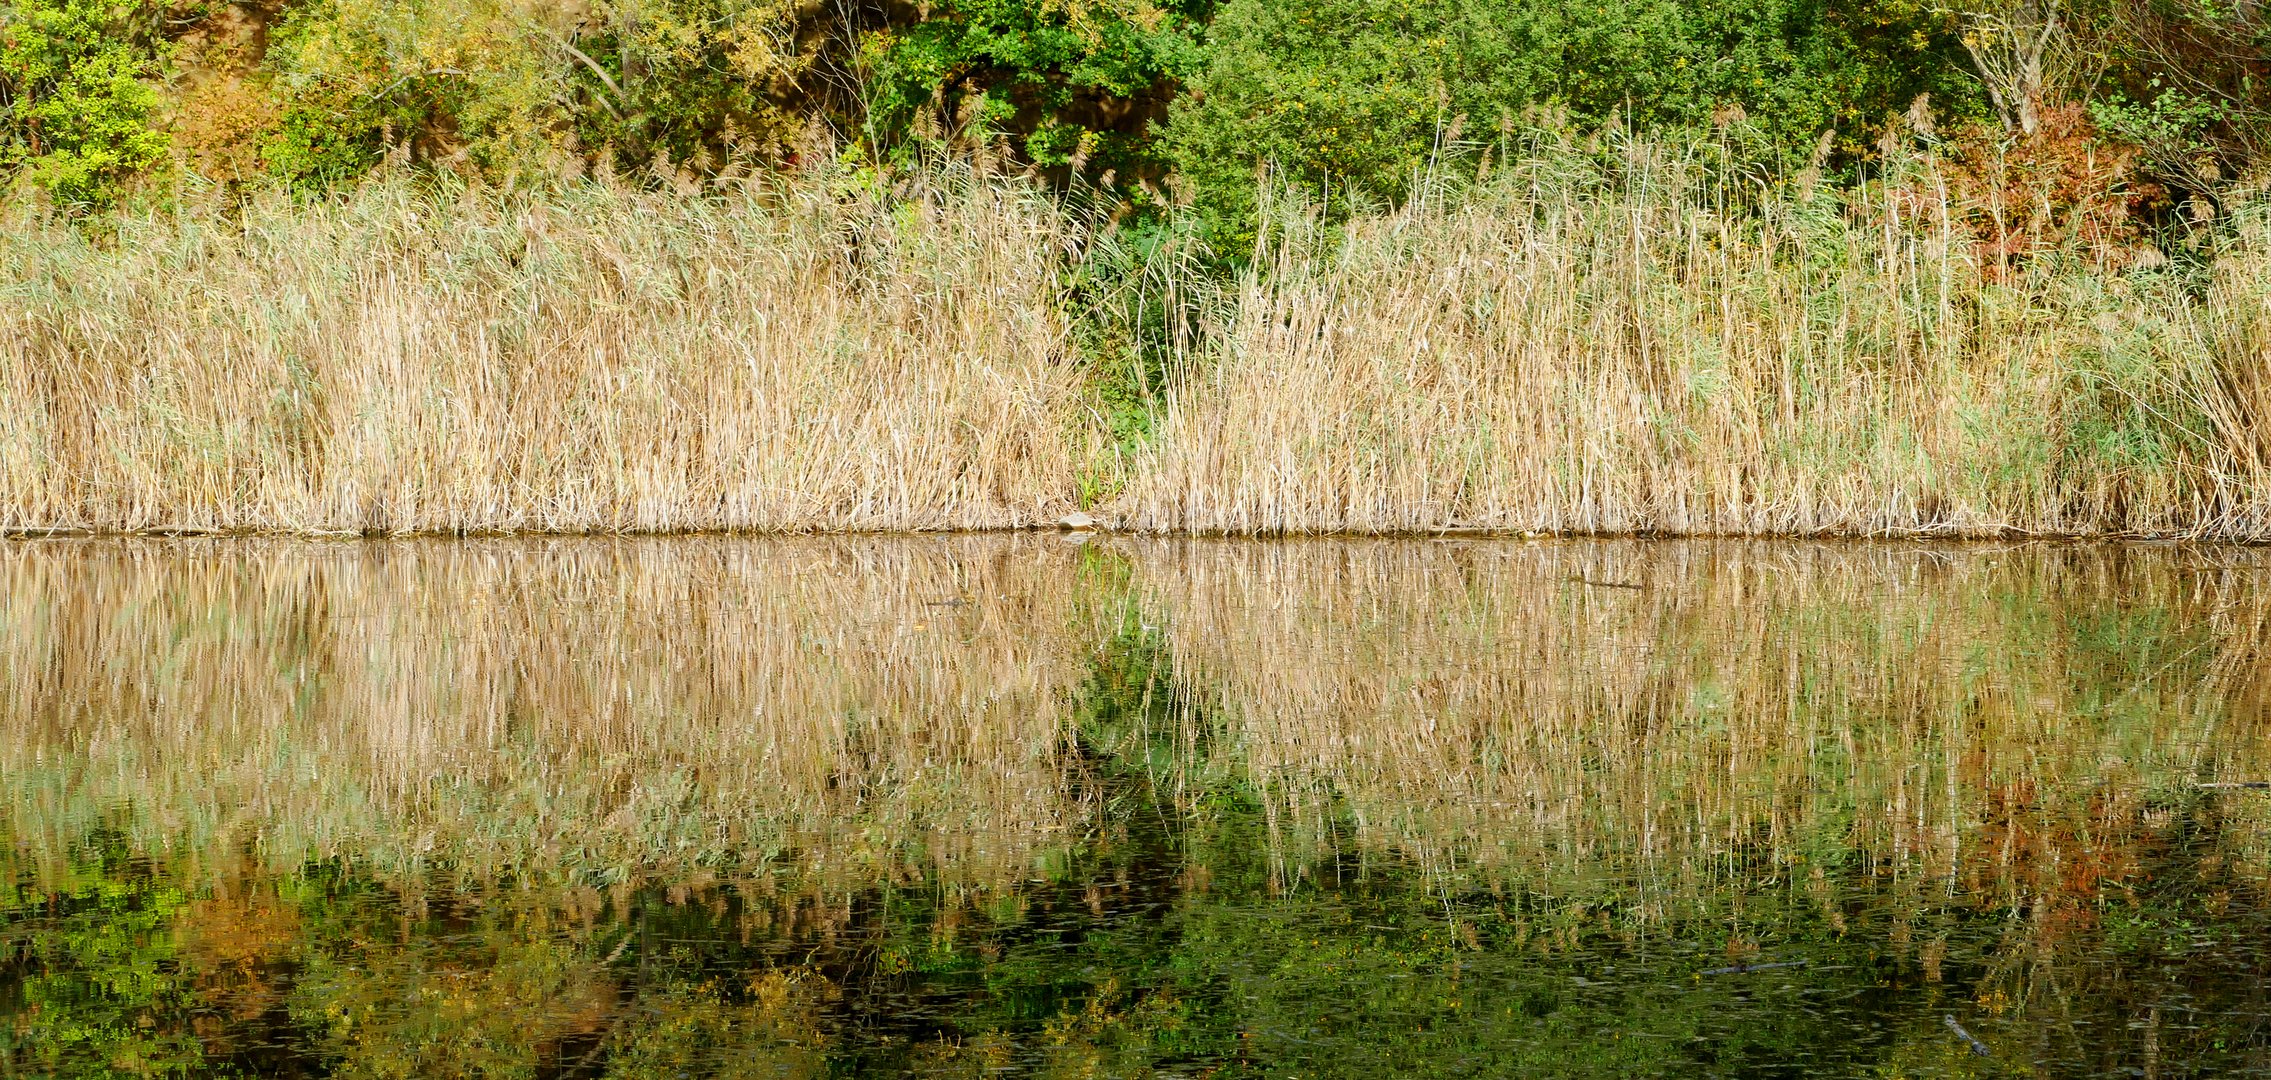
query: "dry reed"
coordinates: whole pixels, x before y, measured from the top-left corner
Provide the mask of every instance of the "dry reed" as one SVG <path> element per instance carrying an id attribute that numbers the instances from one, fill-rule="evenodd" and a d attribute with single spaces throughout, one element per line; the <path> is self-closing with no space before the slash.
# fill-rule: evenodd
<path id="1" fill-rule="evenodd" d="M 1042 196 L 1005 184 L 943 176 L 898 197 L 812 185 L 695 201 L 597 185 L 546 197 L 420 192 L 404 181 L 372 185 L 339 202 L 256 201 L 243 207 L 121 221 L 107 245 L 55 224 L 11 222 L 0 261 L 0 528 L 324 532 L 620 531 L 989 528 L 1021 525 L 1069 510 L 1078 405 L 1055 296 L 1064 221 Z"/>
<path id="2" fill-rule="evenodd" d="M 1097 393 L 1116 366 L 1075 356 L 1066 272 L 1091 234 L 1062 205 L 1015 179 L 932 173 L 887 194 L 827 169 L 718 197 L 679 198 L 592 185 L 541 195 L 424 191 L 391 179 L 324 203 L 282 201 L 118 221 L 108 242 L 15 212 L 0 257 L 0 530 L 383 532 L 969 529 L 1040 524 L 1109 489 L 1100 517 L 1135 530 L 1241 534 L 1481 530 L 1685 534 L 2175 535 L 2257 540 L 2271 528 L 2271 206 L 2242 207 L 2194 265 L 2123 271 L 2049 254 L 2017 273 L 1988 271 L 1931 159 L 1897 162 L 1892 180 L 1848 193 L 1755 182 L 1702 146 L 1615 140 L 1607 152 L 1542 141 L 1456 195 L 1437 183 L 1400 209 L 1330 226 L 1291 193 L 1273 202 L 1255 268 L 1202 318 L 1167 335 L 1182 358 L 1146 442 L 1124 446 Z M 1130 279 L 1167 298 L 1217 296 L 1194 259 L 1162 256 Z"/>
<path id="3" fill-rule="evenodd" d="M 2262 434 L 2271 420 L 2271 225 L 2256 207 L 2221 246 L 2203 299 L 2198 280 L 2172 270 L 2119 272 L 2052 257 L 2007 280 L 1986 272 L 1931 161 L 1910 162 L 1904 182 L 1841 197 L 1791 186 L 1764 192 L 1695 149 L 1636 142 L 1617 148 L 1613 162 L 1548 145 L 1462 196 L 1424 194 L 1396 212 L 1329 227 L 1296 198 L 1281 203 L 1211 353 L 1173 393 L 1156 447 L 1137 469 L 1123 518 L 1140 529 L 1210 533 L 1396 533 L 1472 529 L 1594 534 L 2182 534 L 2252 539 L 2271 536 L 2271 486 Z"/>

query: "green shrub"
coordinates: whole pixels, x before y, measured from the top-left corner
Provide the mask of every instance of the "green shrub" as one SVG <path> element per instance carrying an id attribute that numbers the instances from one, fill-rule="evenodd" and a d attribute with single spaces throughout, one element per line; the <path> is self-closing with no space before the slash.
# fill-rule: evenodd
<path id="1" fill-rule="evenodd" d="M 284 111 L 280 128 L 264 152 L 272 170 L 293 181 L 351 176 L 374 163 L 389 145 L 400 145 L 416 159 L 458 169 L 510 175 L 552 167 L 565 132 L 566 58 L 546 55 L 537 26 L 506 0 L 314 0 L 291 10 L 273 34 L 267 61 Z"/>
<path id="2" fill-rule="evenodd" d="M 152 83 L 159 70 L 160 54 L 146 6 L 130 0 L 16 0 L 0 9 L 0 174 L 11 173 L 46 191 L 60 204 L 94 210 L 113 203 L 124 180 L 165 158 L 169 140 L 151 126 L 160 98 Z"/>
<path id="3" fill-rule="evenodd" d="M 669 0 L 658 3 L 616 3 L 599 9 L 600 18 L 588 25 L 572 72 L 585 101 L 597 104 L 578 112 L 579 143 L 588 148 L 606 147 L 625 160 L 650 161 L 659 155 L 672 162 L 701 164 L 743 157 L 773 162 L 788 157 L 814 101 L 802 83 L 819 50 L 813 18 L 796 0 Z"/>
<path id="4" fill-rule="evenodd" d="M 865 136 L 883 154 L 899 158 L 960 135 L 1010 135 L 1015 149 L 1036 165 L 1068 175 L 1079 166 L 1137 172 L 1157 172 L 1147 136 L 1150 122 L 1160 117 L 1181 81 L 1202 67 L 1197 37 L 1214 0 L 957 0 L 908 25 L 871 32 L 862 43 L 859 60 L 866 77 Z"/>
<path id="5" fill-rule="evenodd" d="M 2114 90 L 2092 103 L 2094 116 L 2110 133 L 2138 144 L 2145 152 L 2147 170 L 2188 193 L 2219 201 L 2219 193 L 2271 164 L 2271 9 L 2260 3 L 2232 3 L 2227 0 L 2119 0 L 2103 35 Z"/>
<path id="6" fill-rule="evenodd" d="M 1257 170 L 1273 162 L 1285 179 L 1321 189 L 1338 211 L 1368 200 L 1395 199 L 1446 150 L 1471 152 L 1526 116 L 1593 126 L 1616 116 L 1637 125 L 1700 125 L 1741 110 L 1783 155 L 1805 156 L 1831 127 L 1847 134 L 1840 148 L 1860 153 L 1868 132 L 1920 93 L 1935 93 L 1965 109 L 1969 83 L 1953 60 L 1950 17 L 1908 0 L 1835 5 L 1821 0 L 1323 0 L 1301 4 L 1228 0 L 1208 32 L 1207 59 L 1163 134 L 1164 150 L 1210 220 L 1211 236 L 1230 248 L 1250 239 Z"/>
<path id="7" fill-rule="evenodd" d="M 290 12 L 275 36 L 267 62 L 285 106 L 283 123 L 265 151 L 272 169 L 287 179 L 326 181 L 357 175 L 393 145 L 417 160 L 498 178 L 570 175 L 602 156 L 637 165 L 659 157 L 674 164 L 716 162 L 738 153 L 772 159 L 784 152 L 799 120 L 784 104 L 794 99 L 796 77 L 813 59 L 799 43 L 801 8 L 789 0 L 667 0 L 596 3 L 584 8 L 521 5 L 507 0 L 316 0 Z"/>

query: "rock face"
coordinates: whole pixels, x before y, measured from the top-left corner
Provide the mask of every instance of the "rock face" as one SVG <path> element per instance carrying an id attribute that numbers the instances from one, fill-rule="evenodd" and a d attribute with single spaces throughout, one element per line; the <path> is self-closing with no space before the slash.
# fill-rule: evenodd
<path id="1" fill-rule="evenodd" d="M 1076 511 L 1061 518 L 1058 524 L 1064 528 L 1074 530 L 1093 530 L 1099 527 L 1099 521 L 1085 512 Z"/>

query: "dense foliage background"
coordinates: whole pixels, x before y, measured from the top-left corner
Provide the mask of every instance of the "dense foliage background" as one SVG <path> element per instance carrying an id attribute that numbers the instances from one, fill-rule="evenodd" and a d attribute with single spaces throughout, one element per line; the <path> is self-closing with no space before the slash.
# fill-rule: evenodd
<path id="1" fill-rule="evenodd" d="M 1717 132 L 1783 174 L 1809 167 L 1862 176 L 1889 132 L 1965 142 L 1995 156 L 2049 139 L 2108 150 L 2124 167 L 2087 176 L 2092 185 L 2154 185 L 2172 208 L 2191 198 L 2219 204 L 2251 181 L 2271 144 L 2271 8 L 2226 0 L 1757 0 L 952 0 L 914 5 L 873 0 L 19 0 L 0 9 L 0 170 L 60 205 L 91 209 L 192 184 L 276 183 L 321 190 L 394 161 L 519 186 L 606 171 L 688 189 L 709 178 L 807 162 L 843 150 L 889 167 L 938 150 L 997 154 L 1060 183 L 1102 188 L 1135 208 L 1192 205 L 1215 240 L 1249 240 L 1258 174 L 1309 187 L 1338 208 L 1400 200 L 1423 171 L 1486 166 L 1492 146 L 1516 130 L 1600 131 L 1605 125 Z"/>

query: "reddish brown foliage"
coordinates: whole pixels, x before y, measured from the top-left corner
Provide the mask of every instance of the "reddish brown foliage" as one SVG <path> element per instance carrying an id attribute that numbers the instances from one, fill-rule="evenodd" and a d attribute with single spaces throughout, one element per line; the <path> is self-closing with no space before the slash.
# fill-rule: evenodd
<path id="1" fill-rule="evenodd" d="M 2134 259 L 2144 217 L 2168 201 L 2165 190 L 2137 175 L 2138 149 L 2108 139 L 2078 104 L 2046 109 L 2035 134 L 2009 138 L 1998 131 L 1975 129 L 1959 135 L 1947 173 L 1947 192 L 1958 221 L 1973 234 L 1989 277 L 2001 279 L 2031 257 L 2050 252 L 2070 253 L 2114 269 Z"/>

